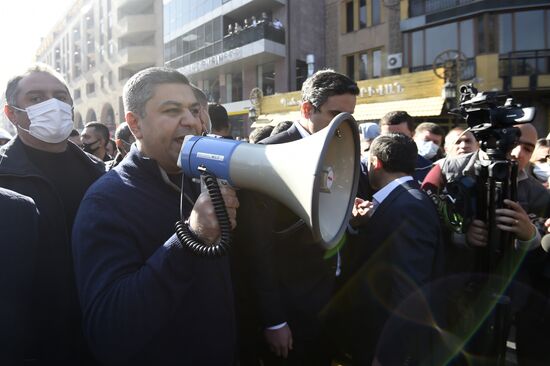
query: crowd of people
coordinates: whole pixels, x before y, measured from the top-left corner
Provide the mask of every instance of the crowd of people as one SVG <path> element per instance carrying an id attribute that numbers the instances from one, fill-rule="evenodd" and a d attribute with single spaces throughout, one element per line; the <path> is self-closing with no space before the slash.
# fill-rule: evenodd
<path id="1" fill-rule="evenodd" d="M 177 163 L 184 138 L 190 134 L 232 139 L 227 112 L 220 104 L 208 103 L 205 94 L 178 71 L 160 66 L 141 70 L 129 79 L 123 89 L 125 120 L 115 131 L 113 152 L 108 150 L 110 133 L 103 123 L 88 122 L 81 133 L 73 130 L 73 99 L 62 76 L 45 66 L 37 64 L 8 82 L 4 112 L 18 132 L 0 150 L 0 222 L 3 240 L 0 245 L 2 299 L 0 303 L 0 360 L 1 364 L 56 365 L 370 365 L 471 364 L 479 355 L 469 339 L 491 310 L 481 299 L 487 294 L 463 291 L 472 283 L 493 274 L 481 273 L 473 266 L 487 249 L 491 224 L 474 212 L 462 211 L 461 230 L 449 227 L 432 195 L 454 195 L 458 184 L 466 196 L 454 196 L 454 202 L 475 200 L 476 185 L 467 185 L 467 179 L 476 179 L 475 167 L 491 162 L 468 129 L 457 127 L 446 133 L 439 125 L 428 122 L 417 125 L 406 111 L 389 112 L 379 122 L 361 125 L 361 172 L 358 192 L 343 241 L 329 252 L 317 244 L 304 221 L 284 205 L 263 194 L 221 185 L 220 191 L 233 235 L 229 255 L 199 256 L 181 242 L 181 231 L 203 246 L 215 245 L 222 235 L 212 197 L 195 180 L 183 175 Z M 549 320 L 550 270 L 543 240 L 549 215 L 548 164 L 550 145 L 546 139 L 538 140 L 536 128 L 529 123 L 516 126 L 522 134 L 506 156 L 518 164 L 517 200 L 506 199 L 494 214 L 497 229 L 512 234 L 514 241 L 506 251 L 517 260 L 504 293 L 511 298 L 511 323 L 515 326 L 519 365 L 548 365 L 550 360 L 544 346 L 550 342 Z M 359 89 L 355 81 L 328 68 L 316 72 L 302 84 L 301 119 L 255 130 L 249 141 L 265 145 L 297 141 L 323 130 L 339 112 L 353 113 Z"/>

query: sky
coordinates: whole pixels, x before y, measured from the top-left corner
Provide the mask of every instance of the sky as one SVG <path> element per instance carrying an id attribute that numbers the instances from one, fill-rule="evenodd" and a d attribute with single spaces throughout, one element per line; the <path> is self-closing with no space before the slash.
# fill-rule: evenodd
<path id="1" fill-rule="evenodd" d="M 33 63 L 35 54 L 40 44 L 41 37 L 47 34 L 76 0 L 3 0 L 0 15 L 0 41 L 2 58 L 0 62 L 0 96 L 4 92 L 7 81 L 16 73 Z"/>

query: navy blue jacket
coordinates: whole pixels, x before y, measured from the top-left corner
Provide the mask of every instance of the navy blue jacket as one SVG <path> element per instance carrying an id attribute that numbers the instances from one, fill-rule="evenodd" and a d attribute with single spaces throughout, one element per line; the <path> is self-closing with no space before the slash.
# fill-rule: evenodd
<path id="1" fill-rule="evenodd" d="M 70 240 L 70 233 L 65 218 L 65 211 L 62 200 L 52 184 L 40 169 L 31 162 L 26 153 L 23 143 L 19 138 L 15 138 L 0 149 L 0 187 L 9 189 L 31 198 L 39 209 L 38 232 L 39 245 L 34 248 L 32 268 L 33 274 L 32 291 L 26 302 L 32 304 L 26 317 L 29 325 L 24 339 L 25 358 L 38 360 L 58 365 L 73 365 L 88 359 L 81 328 L 81 317 L 74 277 Z M 77 157 L 93 177 L 97 178 L 105 172 L 103 163 L 93 159 L 73 143 L 68 142 L 68 150 Z M 26 222 L 18 221 L 19 230 L 29 230 Z"/>
<path id="2" fill-rule="evenodd" d="M 174 233 L 174 225 L 179 218 L 180 191 L 164 180 L 156 161 L 142 156 L 134 145 L 122 163 L 98 180 L 88 191 L 79 208 L 73 231 L 73 249 L 78 290 L 83 310 L 85 335 L 95 356 L 106 365 L 232 365 L 234 358 L 235 331 L 232 290 L 228 259 L 197 257 L 181 246 Z M 186 182 L 184 190 L 194 202 L 196 194 L 193 183 Z M 193 205 L 184 199 L 183 213 L 187 218 Z"/>
<path id="3" fill-rule="evenodd" d="M 434 312 L 429 290 L 435 280 L 443 274 L 443 248 L 438 215 L 434 205 L 416 182 L 412 181 L 396 187 L 378 207 L 368 222 L 360 228 L 357 237 L 351 237 L 343 251 L 342 270 L 345 283 L 336 295 L 329 312 L 331 330 L 340 346 L 352 354 L 354 365 L 371 365 L 375 354 L 383 365 L 416 365 L 435 356 L 431 353 L 434 340 L 428 329 L 424 328 L 425 311 Z M 413 319 L 412 324 L 406 321 Z"/>

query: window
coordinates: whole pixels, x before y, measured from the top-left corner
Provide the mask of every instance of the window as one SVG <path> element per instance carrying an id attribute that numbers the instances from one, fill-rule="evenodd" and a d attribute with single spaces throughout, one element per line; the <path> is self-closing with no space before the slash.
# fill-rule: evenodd
<path id="1" fill-rule="evenodd" d="M 381 16 L 382 6 L 381 0 L 349 0 L 343 4 L 345 4 L 345 9 L 343 10 L 346 14 L 345 31 L 348 33 L 360 29 L 380 24 L 381 22 Z"/>
<path id="2" fill-rule="evenodd" d="M 496 35 L 495 28 L 496 26 L 495 15 L 491 14 L 486 14 L 476 18 L 477 35 L 478 47 L 478 53 L 489 53 L 496 52 Z"/>
<path id="3" fill-rule="evenodd" d="M 346 3 L 346 31 L 347 33 L 355 31 L 354 30 L 354 16 L 353 5 L 354 7 L 353 1 L 351 1 Z"/>
<path id="4" fill-rule="evenodd" d="M 361 29 L 366 27 L 367 25 L 367 13 L 366 0 L 360 0 L 359 3 L 359 26 Z"/>
<path id="5" fill-rule="evenodd" d="M 371 0 L 372 6 L 372 25 L 376 25 L 381 23 L 381 9 L 380 0 Z"/>
<path id="6" fill-rule="evenodd" d="M 513 39 L 512 18 L 512 14 L 501 14 L 499 17 L 499 52 L 500 54 L 511 52 L 513 48 Z"/>
<path id="7" fill-rule="evenodd" d="M 431 64 L 440 53 L 449 49 L 458 49 L 457 23 L 451 23 L 426 29 L 426 40 L 425 44 L 426 56 L 425 64 Z"/>
<path id="8" fill-rule="evenodd" d="M 368 78 L 368 55 L 367 53 L 363 53 L 359 55 L 359 80 L 364 80 Z"/>
<path id="9" fill-rule="evenodd" d="M 373 72 L 372 74 L 373 78 L 377 78 L 382 76 L 382 63 L 381 58 L 382 52 L 379 50 L 375 50 L 377 51 L 373 51 Z"/>
<path id="10" fill-rule="evenodd" d="M 367 50 L 355 54 L 347 55 L 343 61 L 345 64 L 345 73 L 351 78 L 355 80 L 363 80 L 380 77 L 382 76 L 382 52 L 379 48 L 374 50 Z M 369 65 L 369 60 L 371 61 Z"/>
<path id="11" fill-rule="evenodd" d="M 411 47 L 412 57 L 412 67 L 424 65 L 424 31 L 418 31 L 412 33 L 412 43 Z"/>
<path id="12" fill-rule="evenodd" d="M 95 83 L 91 82 L 93 83 L 87 83 L 86 86 L 86 94 L 89 95 L 93 93 L 95 93 Z"/>
<path id="13" fill-rule="evenodd" d="M 514 28 L 515 32 L 515 51 L 520 51 L 544 49 L 545 47 L 544 32 L 544 12 L 540 10 L 520 12 L 515 14 L 515 24 Z"/>
<path id="14" fill-rule="evenodd" d="M 347 74 L 351 79 L 355 79 L 355 55 L 351 55 L 346 57 L 346 64 Z"/>
<path id="15" fill-rule="evenodd" d="M 460 49 L 468 58 L 475 57 L 474 46 L 474 37 L 473 26 L 473 22 L 470 18 L 470 20 L 463 21 L 459 23 L 460 29 Z"/>

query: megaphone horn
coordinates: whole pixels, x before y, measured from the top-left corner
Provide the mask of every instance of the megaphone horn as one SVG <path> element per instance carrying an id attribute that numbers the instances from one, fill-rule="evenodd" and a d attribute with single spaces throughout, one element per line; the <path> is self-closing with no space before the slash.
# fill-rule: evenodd
<path id="1" fill-rule="evenodd" d="M 199 167 L 204 167 L 219 179 L 227 181 L 231 186 L 261 192 L 283 203 L 307 224 L 315 241 L 327 248 L 334 247 L 345 232 L 357 191 L 359 177 L 360 147 L 357 123 L 349 113 L 339 113 L 327 127 L 306 138 L 292 142 L 272 145 L 260 145 L 231 140 L 200 136 L 188 136 L 182 147 L 178 164 L 187 176 L 199 177 Z"/>

